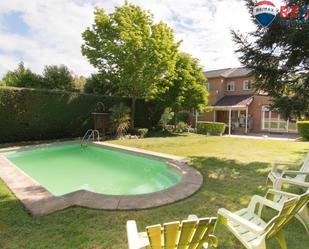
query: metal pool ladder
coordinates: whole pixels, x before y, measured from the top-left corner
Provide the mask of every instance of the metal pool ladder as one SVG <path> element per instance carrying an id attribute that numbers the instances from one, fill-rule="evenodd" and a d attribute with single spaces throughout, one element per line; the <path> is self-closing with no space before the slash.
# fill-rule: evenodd
<path id="1" fill-rule="evenodd" d="M 88 129 L 90 130 L 87 130 L 83 137 L 81 141 L 81 147 L 86 147 L 90 140 L 95 141 L 95 140 L 99 141 L 100 137 L 99 132 L 98 130 Z"/>

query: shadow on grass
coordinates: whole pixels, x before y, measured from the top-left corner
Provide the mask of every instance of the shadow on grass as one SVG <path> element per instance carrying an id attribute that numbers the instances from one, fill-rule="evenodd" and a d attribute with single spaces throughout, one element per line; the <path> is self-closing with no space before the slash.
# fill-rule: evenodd
<path id="1" fill-rule="evenodd" d="M 306 149 L 298 151 L 293 151 L 292 154 L 294 154 L 300 157 L 300 161 L 302 161 L 305 157 L 308 152 L 309 148 L 309 147 L 308 147 L 307 151 Z M 309 146 L 309 142 L 308 141 L 308 146 Z"/>
<path id="2" fill-rule="evenodd" d="M 213 157 L 199 157 L 191 157 L 191 164 L 203 174 L 204 182 L 198 194 L 192 198 L 196 197 L 200 199 L 209 200 L 207 204 L 206 200 L 205 205 L 211 205 L 216 207 L 216 209 L 225 208 L 231 211 L 235 211 L 247 206 L 252 196 L 256 194 L 264 197 L 267 188 L 265 184 L 267 175 L 271 168 L 269 163 L 260 162 L 240 163 L 234 160 L 224 160 Z M 294 219 L 283 228 L 289 248 L 307 248 L 306 246 L 309 241 L 309 237 L 307 236 L 303 227 L 296 219 Z M 228 248 L 244 248 L 239 242 L 227 229 L 221 226 L 218 231 L 219 243 L 219 249 Z M 276 239 L 272 239 L 267 242 L 268 248 L 279 248 Z M 266 210 L 266 221 L 273 217 L 273 213 L 272 216 L 270 210 Z M 197 204 L 194 209 L 200 214 L 200 205 Z M 210 210 L 214 210 L 212 206 Z"/>

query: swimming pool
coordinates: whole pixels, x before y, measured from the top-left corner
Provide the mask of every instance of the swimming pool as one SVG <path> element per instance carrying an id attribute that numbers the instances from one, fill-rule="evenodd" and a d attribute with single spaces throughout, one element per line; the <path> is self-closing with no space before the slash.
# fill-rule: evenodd
<path id="1" fill-rule="evenodd" d="M 34 216 L 43 216 L 73 206 L 110 210 L 135 210 L 156 207 L 176 202 L 188 197 L 198 191 L 203 182 L 203 178 L 199 171 L 187 165 L 187 159 L 182 157 L 101 142 L 92 142 L 84 149 L 78 142 L 73 141 L 14 148 L 0 149 L 0 177 L 8 187 L 30 212 Z"/>
<path id="2" fill-rule="evenodd" d="M 181 180 L 181 174 L 167 165 L 164 160 L 159 160 L 126 152 L 92 145 L 84 147 L 79 144 L 67 144 L 63 145 L 44 147 L 18 152 L 9 153 L 4 156 L 54 195 L 59 196 L 79 190 L 86 190 L 98 193 L 110 195 L 131 195 L 151 193 L 171 187 Z"/>

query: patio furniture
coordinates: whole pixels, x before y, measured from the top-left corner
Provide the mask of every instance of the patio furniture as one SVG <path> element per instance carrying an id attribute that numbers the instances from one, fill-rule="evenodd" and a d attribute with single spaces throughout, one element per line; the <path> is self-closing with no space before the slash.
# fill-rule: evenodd
<path id="1" fill-rule="evenodd" d="M 266 241 L 274 237 L 277 239 L 280 245 L 281 249 L 287 249 L 282 227 L 290 221 L 309 200 L 309 192 L 300 196 L 289 199 L 282 204 L 278 204 L 263 197 L 257 196 L 253 196 L 248 207 L 233 213 L 225 209 L 218 209 L 218 218 L 216 227 L 221 224 L 228 228 L 241 243 L 248 249 L 266 249 Z M 279 211 L 277 215 L 272 218 L 269 222 L 265 222 L 261 217 L 259 209 L 257 214 L 256 211 L 257 203 Z"/>
<path id="2" fill-rule="evenodd" d="M 307 175 L 309 175 L 309 149 L 303 161 L 299 163 L 273 163 L 271 172 L 268 175 L 266 185 L 270 180 L 273 184 L 274 188 L 278 188 L 274 186 L 277 184 L 280 184 L 280 180 L 283 179 L 291 179 L 296 181 L 303 182 L 305 181 Z M 294 166 L 299 167 L 299 170 L 295 171 L 289 170 L 285 170 L 281 172 L 277 170 L 279 166 L 290 166 L 290 167 Z"/>
<path id="3" fill-rule="evenodd" d="M 284 203 L 286 201 L 292 198 L 298 197 L 301 196 L 293 193 L 290 193 L 279 190 L 273 189 L 269 189 L 267 192 L 265 197 L 282 206 Z M 304 205 L 303 208 L 301 208 L 295 216 L 301 223 L 305 228 L 308 234 L 309 234 L 309 214 L 307 205 Z M 309 189 L 308 188 L 306 193 L 309 193 Z M 261 205 L 260 208 L 261 209 L 262 209 Z"/>
<path id="4" fill-rule="evenodd" d="M 213 233 L 214 226 L 216 221 L 216 217 L 198 218 L 194 215 L 190 215 L 187 220 L 180 222 L 178 221 L 166 223 L 161 226 L 160 224 L 151 226 L 147 226 L 145 232 L 138 233 L 136 223 L 134 220 L 127 221 L 127 233 L 129 249 L 159 249 L 164 248 L 177 249 L 192 248 L 190 249 L 208 248 L 208 246 L 217 246 L 217 240 Z"/>

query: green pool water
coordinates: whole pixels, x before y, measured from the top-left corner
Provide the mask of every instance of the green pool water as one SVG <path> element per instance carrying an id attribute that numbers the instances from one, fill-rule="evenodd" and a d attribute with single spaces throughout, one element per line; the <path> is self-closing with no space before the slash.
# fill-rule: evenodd
<path id="1" fill-rule="evenodd" d="M 83 148 L 78 144 L 67 144 L 61 145 L 41 147 L 33 149 L 8 153 L 4 155 L 12 162 L 53 194 L 59 196 L 78 190 L 82 189 L 104 194 L 117 195 L 127 195 L 151 193 L 165 189 L 174 185 L 180 181 L 181 177 L 179 173 L 168 167 L 164 161 L 154 159 L 118 150 L 114 150 L 96 146 L 88 146 Z"/>

